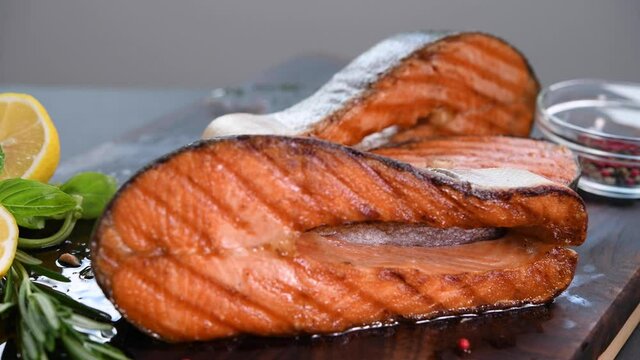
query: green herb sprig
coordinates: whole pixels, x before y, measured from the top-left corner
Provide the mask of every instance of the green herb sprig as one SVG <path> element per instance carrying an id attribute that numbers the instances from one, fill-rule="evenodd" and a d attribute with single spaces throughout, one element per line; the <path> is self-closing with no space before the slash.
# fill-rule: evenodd
<path id="1" fill-rule="evenodd" d="M 54 280 L 66 282 L 71 281 L 59 273 L 41 266 L 41 261 L 18 249 L 10 271 L 0 280 L 0 323 L 12 318 L 17 325 L 16 340 L 22 359 L 32 360 L 48 359 L 47 354 L 53 353 L 57 345 L 61 345 L 72 359 L 128 359 L 121 351 L 98 340 L 90 334 L 98 332 L 115 332 L 108 315 L 84 305 L 66 295 L 51 288 L 33 281 L 34 276 L 43 276 Z M 79 219 L 94 219 L 100 215 L 116 190 L 115 179 L 99 173 L 79 173 L 59 187 L 25 179 L 11 179 L 0 181 L 0 203 L 15 217 L 19 227 L 31 229 L 44 229 L 48 220 L 63 220 L 62 225 L 54 234 L 43 238 L 30 238 L 20 237 L 18 244 L 19 249 L 41 249 L 57 245 L 67 239 Z"/>
<path id="2" fill-rule="evenodd" d="M 76 359 L 128 359 L 123 353 L 110 345 L 93 340 L 90 335 L 97 332 L 113 332 L 112 324 L 94 320 L 110 320 L 107 315 L 77 303 L 68 296 L 43 285 L 33 282 L 29 273 L 48 276 L 33 270 L 38 265 L 40 261 L 22 252 L 19 260 L 13 264 L 11 269 L 7 276 L 5 291 L 0 316 L 14 309 L 17 315 L 17 336 L 22 357 L 27 360 L 34 359 L 47 359 L 47 353 L 53 352 L 57 344 L 62 344 L 70 357 Z M 70 281 L 57 273 L 56 280 Z M 83 312 L 89 316 L 82 315 L 78 312 Z"/>

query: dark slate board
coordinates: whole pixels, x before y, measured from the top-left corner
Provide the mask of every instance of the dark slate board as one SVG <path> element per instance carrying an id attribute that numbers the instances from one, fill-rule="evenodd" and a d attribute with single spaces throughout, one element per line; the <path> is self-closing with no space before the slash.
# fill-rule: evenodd
<path id="1" fill-rule="evenodd" d="M 119 333 L 113 342 L 135 358 L 144 359 L 223 359 L 374 358 L 412 359 L 465 357 L 482 359 L 545 358 L 595 358 L 605 349 L 640 301 L 640 202 L 611 202 L 600 198 L 586 197 L 590 219 L 588 241 L 577 249 L 580 258 L 575 279 L 569 288 L 550 305 L 472 316 L 442 319 L 421 324 L 402 324 L 391 327 L 362 330 L 334 336 L 306 336 L 295 338 L 266 338 L 246 337 L 200 344 L 170 345 L 146 337 L 121 320 L 117 323 Z M 201 132 L 212 118 L 228 112 L 264 112 L 283 108 L 306 96 L 326 80 L 338 67 L 338 63 L 322 58 L 307 58 L 276 68 L 256 84 L 236 89 L 214 90 L 212 96 L 165 117 L 116 141 L 100 145 L 90 152 L 76 157 L 64 163 L 57 172 L 56 179 L 61 181 L 79 170 L 97 170 L 112 174 L 122 182 L 150 160 L 199 138 Z M 78 279 L 77 271 L 68 273 L 74 280 L 71 294 L 96 306 L 109 307 L 100 294 L 96 294 L 94 281 Z M 456 342 L 461 337 L 468 338 L 472 343 L 473 353 L 463 355 L 456 350 Z M 75 243 L 67 246 L 82 247 L 87 237 L 86 233 L 77 235 Z"/>

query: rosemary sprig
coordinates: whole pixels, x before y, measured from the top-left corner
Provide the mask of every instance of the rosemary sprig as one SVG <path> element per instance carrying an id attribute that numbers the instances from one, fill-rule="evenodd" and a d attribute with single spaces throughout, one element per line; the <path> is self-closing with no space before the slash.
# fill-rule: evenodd
<path id="1" fill-rule="evenodd" d="M 106 333 L 115 333 L 113 325 L 109 323 L 93 320 L 97 319 L 103 320 L 109 316 L 79 303 L 66 295 L 48 287 L 34 282 L 27 268 L 33 269 L 38 260 L 22 253 L 16 260 L 3 280 L 3 301 L 0 305 L 0 318 L 7 318 L 13 313 L 17 320 L 17 342 L 22 357 L 26 360 L 34 360 L 47 359 L 47 355 L 56 349 L 56 345 L 61 344 L 68 355 L 74 359 L 128 359 L 121 351 L 110 345 L 99 341 L 91 334 Z M 31 270 L 33 274 L 42 275 L 35 271 Z"/>

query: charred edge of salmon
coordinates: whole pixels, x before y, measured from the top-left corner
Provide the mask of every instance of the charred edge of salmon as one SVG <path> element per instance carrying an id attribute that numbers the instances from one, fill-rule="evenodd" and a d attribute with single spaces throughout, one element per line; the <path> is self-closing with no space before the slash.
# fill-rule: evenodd
<path id="1" fill-rule="evenodd" d="M 428 30 L 419 32 L 429 36 L 434 36 L 434 40 L 426 43 L 398 60 L 393 66 L 389 66 L 384 72 L 377 74 L 376 78 L 366 83 L 359 93 L 355 94 L 352 98 L 348 99 L 341 107 L 324 115 L 321 121 L 315 124 L 313 128 L 306 131 L 311 134 L 314 133 L 321 124 L 331 124 L 341 121 L 340 115 L 346 112 L 353 106 L 367 98 L 373 91 L 372 86 L 377 83 L 384 80 L 388 76 L 392 74 L 394 70 L 401 66 L 403 62 L 414 57 L 418 57 L 420 53 L 429 47 L 432 47 L 444 42 L 453 41 L 464 36 L 479 35 L 492 38 L 500 42 L 512 50 L 521 58 L 532 81 L 535 87 L 536 93 L 540 90 L 540 83 L 536 74 L 528 59 L 523 53 L 510 43 L 501 37 L 485 32 L 480 31 L 458 32 L 447 30 L 439 31 Z M 349 66 L 358 61 L 358 57 L 338 72 L 339 73 L 345 71 Z M 397 36 L 410 35 L 411 33 L 395 35 Z"/>
<path id="2" fill-rule="evenodd" d="M 422 181 L 431 182 L 437 185 L 446 185 L 456 190 L 483 200 L 507 200 L 516 195 L 529 197 L 549 193 L 572 196 L 579 200 L 585 209 L 584 201 L 576 194 L 568 189 L 552 184 L 543 184 L 532 187 L 491 191 L 483 189 L 472 189 L 468 183 L 461 183 L 446 173 L 417 168 L 409 164 L 376 154 L 360 151 L 354 148 L 315 138 L 272 135 L 234 135 L 211 139 L 199 140 L 167 154 L 157 159 L 139 170 L 126 182 L 122 186 L 105 209 L 104 214 L 108 212 L 116 198 L 143 173 L 156 167 L 168 161 L 175 156 L 188 151 L 206 147 L 218 143 L 233 141 L 249 141 L 253 139 L 260 139 L 268 141 L 275 141 L 286 143 L 307 145 L 311 144 L 328 149 L 339 150 L 352 157 L 366 159 L 374 159 L 393 169 L 409 173 Z M 307 155 L 313 154 L 315 149 L 308 148 L 294 148 L 300 152 Z"/>
<path id="3" fill-rule="evenodd" d="M 553 263 L 556 267 L 561 268 L 564 275 L 560 276 L 566 280 L 562 286 L 556 287 L 554 291 L 547 296 L 517 300 L 506 300 L 494 303 L 444 310 L 437 310 L 414 316 L 391 315 L 381 321 L 384 323 L 406 320 L 410 321 L 433 320 L 446 316 L 456 316 L 468 314 L 476 314 L 480 315 L 485 312 L 489 311 L 517 309 L 528 306 L 538 306 L 551 303 L 557 297 L 569 287 L 574 276 L 578 260 L 578 255 L 574 250 L 561 247 L 553 247 L 543 254 L 535 261 L 536 265 L 529 265 L 528 271 L 543 263 Z M 448 281 L 465 283 L 460 279 L 465 275 L 444 275 Z M 510 271 L 514 269 L 505 269 L 503 270 L 494 270 L 485 272 L 483 276 L 490 276 L 495 273 L 501 273 Z M 393 269 L 387 268 L 382 268 L 381 272 L 393 272 Z M 353 326 L 355 327 L 366 326 L 367 322 Z M 340 331 L 347 331 L 350 329 L 344 329 Z"/>
<path id="4" fill-rule="evenodd" d="M 378 52 L 375 61 L 372 61 L 373 65 L 382 63 L 385 67 L 382 71 L 375 73 L 371 79 L 367 79 L 357 86 L 354 93 L 347 95 L 344 102 L 329 101 L 322 105 L 331 106 L 337 106 L 337 108 L 332 108 L 324 109 L 320 119 L 312 119 L 318 121 L 313 126 L 305 131 L 313 132 L 318 125 L 325 122 L 332 123 L 340 120 L 335 117 L 368 96 L 372 89 L 371 88 L 374 84 L 382 80 L 405 61 L 427 47 L 432 46 L 447 39 L 460 35 L 462 33 L 446 30 L 438 31 L 432 30 L 396 34 L 376 43 L 358 56 L 341 69 L 326 83 L 308 97 L 279 113 L 289 115 L 290 111 L 302 103 L 321 94 L 331 94 L 326 87 L 335 81 L 335 76 L 339 74 L 350 73 L 352 72 L 351 68 L 363 62 L 369 62 L 363 58 L 387 42 L 392 40 L 401 38 L 405 42 L 410 42 L 407 38 L 413 35 L 422 35 L 431 39 L 394 60 L 390 54 Z"/>
<path id="5" fill-rule="evenodd" d="M 452 316 L 468 314 L 480 314 L 487 311 L 521 308 L 527 306 L 534 306 L 548 304 L 552 302 L 557 297 L 568 288 L 571 283 L 569 280 L 564 287 L 558 288 L 548 298 L 506 301 L 499 303 L 487 305 L 482 305 L 468 308 L 458 309 L 454 311 L 439 311 L 421 316 L 406 319 L 415 321 L 431 319 L 446 316 Z M 574 251 L 570 249 L 570 254 L 562 254 L 559 261 L 567 266 L 566 271 L 572 274 L 570 278 L 573 278 L 578 260 L 578 254 Z M 545 256 L 556 256 L 558 252 L 559 248 L 552 248 Z"/>
<path id="6" fill-rule="evenodd" d="M 95 262 L 99 256 L 102 223 L 111 218 L 113 209 L 119 198 L 120 194 L 134 184 L 138 177 L 150 170 L 165 163 L 174 157 L 188 151 L 207 147 L 219 143 L 239 141 L 250 141 L 277 142 L 282 144 L 303 145 L 312 145 L 317 149 L 334 149 L 355 157 L 374 159 L 396 169 L 406 171 L 421 179 L 435 182 L 434 178 L 442 175 L 431 173 L 433 177 L 429 177 L 429 173 L 421 171 L 410 166 L 390 159 L 362 152 L 343 146 L 315 139 L 272 136 L 251 136 L 243 135 L 196 142 L 186 146 L 162 157 L 141 169 L 130 179 L 124 184 L 110 203 L 101 217 L 91 236 L 91 256 Z M 479 312 L 495 309 L 502 309 L 521 306 L 529 304 L 539 304 L 549 302 L 569 285 L 577 259 L 577 254 L 571 250 L 558 247 L 552 249 L 540 258 L 543 261 L 550 261 L 563 269 L 563 284 L 554 288 L 553 294 L 511 301 L 507 300 L 492 304 L 476 306 L 466 309 L 459 308 L 449 311 L 443 311 L 439 315 L 453 315 L 462 313 Z M 517 192 L 526 195 L 536 195 L 544 192 L 555 193 L 580 199 L 577 195 L 567 188 L 552 184 L 542 186 L 538 189 L 528 189 L 524 192 L 516 191 L 507 191 L 511 194 L 504 196 L 511 196 Z M 100 269 L 96 267 L 96 281 L 107 296 L 126 317 L 126 309 L 122 308 L 114 301 L 110 279 Z M 313 154 L 316 149 L 304 146 L 291 146 L 302 154 Z M 454 179 L 443 178 L 438 180 L 447 185 L 456 185 Z M 140 329 L 157 338 L 159 336 L 143 326 L 136 325 Z M 430 313 L 418 318 L 431 318 L 440 316 L 436 313 Z M 496 198 L 490 194 L 485 194 L 488 199 Z M 462 190 L 470 190 L 466 187 L 461 187 Z M 477 193 L 483 194 L 483 190 Z"/>
<path id="7" fill-rule="evenodd" d="M 387 143 L 368 150 L 375 153 L 376 150 L 381 150 L 399 148 L 407 148 L 411 149 L 412 145 L 422 143 L 420 142 L 431 140 L 429 139 L 412 139 L 407 141 Z M 582 168 L 578 159 L 578 156 L 573 152 L 569 150 L 571 153 L 571 158 L 576 170 L 574 176 L 570 182 L 564 185 L 577 192 L 577 185 L 582 173 Z M 521 140 L 527 140 L 546 143 L 547 144 L 564 148 L 566 147 L 554 143 L 542 138 L 519 138 L 501 135 L 491 136 L 475 136 L 471 135 L 470 138 L 476 137 L 479 138 L 489 138 L 493 137 L 502 138 L 511 138 Z M 443 140 L 443 138 L 435 138 L 432 140 Z M 451 138 L 457 138 L 462 136 L 455 136 Z M 385 157 L 381 153 L 380 156 Z"/>
<path id="8" fill-rule="evenodd" d="M 482 200 L 507 200 L 517 195 L 527 197 L 537 196 L 543 194 L 553 194 L 561 196 L 569 196 L 575 198 L 580 204 L 587 217 L 586 206 L 582 198 L 569 188 L 553 183 L 539 185 L 532 187 L 507 189 L 492 191 L 486 189 L 472 188 L 471 184 L 459 181 L 454 177 L 443 172 L 415 168 L 411 165 L 382 156 L 357 150 L 353 148 L 315 138 L 268 135 L 237 135 L 210 139 L 200 140 L 169 153 L 153 161 L 139 170 L 128 180 L 123 184 L 106 207 L 102 215 L 96 223 L 100 224 L 103 219 L 108 217 L 112 208 L 120 195 L 144 173 L 161 165 L 176 156 L 188 151 L 207 147 L 218 143 L 238 141 L 252 141 L 256 140 L 305 145 L 311 145 L 326 149 L 339 150 L 352 157 L 364 159 L 374 159 L 393 169 L 406 172 L 425 182 L 430 182 L 436 185 L 443 185 L 448 186 L 468 196 L 472 196 Z M 95 226 L 91 238 L 91 252 L 97 251 L 97 238 L 96 233 L 99 226 Z M 291 147 L 296 151 L 309 155 L 313 154 L 316 150 L 311 147 Z M 581 232 L 586 235 L 586 220 Z"/>
<path id="9" fill-rule="evenodd" d="M 399 66 L 401 66 L 402 62 L 416 56 L 428 47 L 434 46 L 440 43 L 453 40 L 464 36 L 473 35 L 480 35 L 492 38 L 500 42 L 511 49 L 522 59 L 529 74 L 538 91 L 540 88 L 540 83 L 535 72 L 528 59 L 521 51 L 503 38 L 483 31 L 456 32 L 449 30 L 436 31 L 430 30 L 425 30 L 420 32 L 428 35 L 441 33 L 445 35 L 427 43 L 400 59 L 398 63 L 390 67 L 384 72 L 378 75 L 376 79 L 366 84 L 367 87 L 364 92 L 344 105 L 342 109 L 337 112 L 346 111 L 346 108 L 353 103 L 352 102 L 356 103 L 361 99 L 367 96 L 371 88 L 372 85 L 382 80 L 391 73 Z M 327 117 L 330 117 L 334 114 L 328 114 Z M 333 119 L 329 121 L 336 121 L 339 119 Z M 402 34 L 397 35 L 401 36 Z"/>
<path id="10" fill-rule="evenodd" d="M 438 310 L 414 316 L 405 316 L 394 314 L 389 314 L 386 318 L 380 319 L 380 323 L 391 323 L 404 320 L 413 322 L 427 320 L 438 320 L 438 318 L 446 316 L 456 316 L 468 314 L 472 314 L 481 315 L 488 311 L 504 311 L 513 310 L 529 306 L 540 306 L 552 303 L 554 299 L 567 289 L 571 283 L 571 279 L 562 286 L 555 289 L 553 293 L 548 296 L 537 298 L 532 298 L 520 300 L 510 300 L 489 304 L 485 304 L 468 307 L 445 310 Z M 555 265 L 563 268 L 565 273 L 570 274 L 570 278 L 573 279 L 578 260 L 578 255 L 575 251 L 564 248 L 552 248 L 537 260 L 542 262 L 555 261 Z M 120 308 L 113 298 L 109 283 L 103 281 L 101 272 L 97 271 L 96 276 L 97 283 L 112 303 L 137 329 L 151 337 L 172 343 L 177 343 L 184 342 L 184 339 L 171 339 L 163 337 L 126 316 L 126 312 Z M 371 323 L 359 323 L 330 333 L 339 333 L 348 331 L 351 329 L 369 325 Z M 446 275 L 449 281 L 460 281 L 457 275 Z M 287 334 L 287 336 L 292 336 L 310 334 L 307 332 L 299 332 Z M 268 337 L 279 337 L 283 335 L 260 335 Z M 380 271 L 387 271 L 390 269 L 383 269 Z M 243 335 L 241 333 L 235 335 Z"/>

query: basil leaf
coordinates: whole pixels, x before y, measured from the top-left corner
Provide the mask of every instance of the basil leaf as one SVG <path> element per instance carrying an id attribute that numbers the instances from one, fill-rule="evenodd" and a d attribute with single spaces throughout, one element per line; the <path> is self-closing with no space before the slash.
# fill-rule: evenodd
<path id="1" fill-rule="evenodd" d="M 16 220 L 17 224 L 23 227 L 30 229 L 35 229 L 39 230 L 45 228 L 45 219 L 41 217 L 33 216 L 29 216 L 13 215 Z"/>
<path id="2" fill-rule="evenodd" d="M 76 208 L 77 204 L 76 200 L 56 187 L 32 180 L 15 178 L 0 181 L 0 203 L 15 217 L 19 225 L 29 227 L 39 226 L 39 220 L 35 219 L 28 219 L 31 217 L 58 217 L 63 215 Z"/>
<path id="3" fill-rule="evenodd" d="M 0 146 L 0 172 L 1 174 L 4 169 L 5 158 L 5 154 L 2 148 L 2 146 Z"/>
<path id="4" fill-rule="evenodd" d="M 93 172 L 83 172 L 75 175 L 60 187 L 61 190 L 70 195 L 78 195 L 83 198 L 81 206 L 83 219 L 94 219 L 101 215 L 104 209 L 115 193 L 117 189 L 117 184 L 114 178 L 101 173 Z"/>

